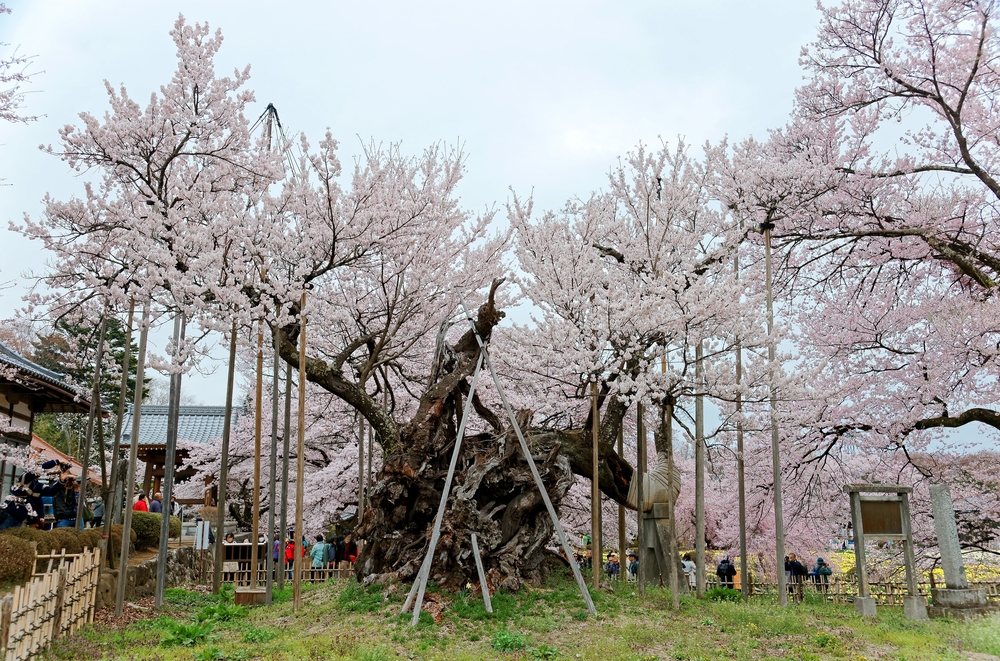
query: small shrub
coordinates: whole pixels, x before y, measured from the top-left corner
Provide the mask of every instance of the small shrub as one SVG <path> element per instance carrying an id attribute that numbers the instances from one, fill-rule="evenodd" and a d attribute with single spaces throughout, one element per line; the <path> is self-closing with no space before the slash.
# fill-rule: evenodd
<path id="1" fill-rule="evenodd" d="M 148 549 L 158 547 L 160 534 L 161 514 L 142 512 L 133 512 L 132 517 L 132 531 L 137 535 L 134 545 L 137 550 Z"/>
<path id="2" fill-rule="evenodd" d="M 198 622 L 226 622 L 245 617 L 249 611 L 246 607 L 227 603 L 217 603 L 205 607 L 198 613 L 196 618 Z"/>
<path id="3" fill-rule="evenodd" d="M 124 529 L 123 525 L 117 524 L 111 526 L 109 543 L 116 557 L 120 554 L 123 530 Z M 130 543 L 133 547 L 137 540 L 137 533 L 133 528 L 130 532 Z"/>
<path id="4" fill-rule="evenodd" d="M 18 526 L 4 531 L 0 534 L 12 536 L 30 542 L 36 542 L 37 545 L 36 552 L 41 555 L 48 554 L 52 552 L 52 537 L 45 532 L 33 527 L 23 526 Z"/>
<path id="5" fill-rule="evenodd" d="M 740 592 L 731 588 L 721 587 L 716 587 L 706 591 L 706 597 L 712 601 L 718 601 L 739 602 L 742 600 L 742 596 Z"/>
<path id="6" fill-rule="evenodd" d="M 64 548 L 67 554 L 77 554 L 82 552 L 83 548 L 80 537 L 78 533 L 81 532 L 71 528 L 57 528 L 43 533 L 49 536 L 50 544 L 53 551 L 57 553 Z"/>
<path id="7" fill-rule="evenodd" d="M 537 648 L 530 650 L 529 656 L 533 659 L 544 660 L 553 659 L 557 657 L 559 653 L 557 648 L 551 647 L 544 644 Z"/>
<path id="8" fill-rule="evenodd" d="M 98 528 L 96 529 L 90 528 L 79 532 L 83 548 L 98 548 L 103 537 L 103 528 Z"/>
<path id="9" fill-rule="evenodd" d="M 838 643 L 837 638 L 833 635 L 827 632 L 820 631 L 815 635 L 814 641 L 817 646 L 823 648 L 833 647 Z"/>
<path id="10" fill-rule="evenodd" d="M 491 643 L 494 650 L 505 652 L 511 652 L 523 650 L 527 647 L 527 643 L 523 635 L 519 633 L 501 630 L 494 633 Z"/>
<path id="11" fill-rule="evenodd" d="M 256 644 L 265 643 L 275 639 L 277 637 L 277 633 L 270 629 L 251 626 L 244 629 L 242 638 L 244 643 Z"/>
<path id="12" fill-rule="evenodd" d="M 162 641 L 162 645 L 167 646 L 194 646 L 206 638 L 213 628 L 211 623 L 189 623 L 179 622 L 168 618 L 164 623 L 166 634 Z"/>
<path id="13" fill-rule="evenodd" d="M 22 582 L 29 579 L 34 569 L 35 555 L 29 542 L 12 535 L 0 536 L 0 583 Z"/>

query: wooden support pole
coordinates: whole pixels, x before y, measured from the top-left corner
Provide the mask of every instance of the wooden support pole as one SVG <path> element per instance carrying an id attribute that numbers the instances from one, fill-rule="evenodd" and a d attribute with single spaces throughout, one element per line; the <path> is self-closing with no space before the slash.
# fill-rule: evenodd
<path id="1" fill-rule="evenodd" d="M 599 418 L 598 385 L 596 379 L 591 384 L 592 460 L 591 519 L 592 582 L 595 589 L 600 589 L 601 567 L 602 563 L 600 518 L 601 496 L 599 488 Z"/>
<path id="2" fill-rule="evenodd" d="M 162 608 L 165 587 L 168 546 L 169 541 L 170 507 L 176 458 L 182 374 L 179 370 L 183 360 L 180 356 L 181 346 L 185 338 L 186 320 L 184 314 L 179 312 L 175 318 L 174 335 L 173 339 L 174 351 L 173 368 L 178 371 L 171 374 L 170 385 L 170 404 L 168 414 L 167 434 L 165 450 L 164 473 L 162 484 L 162 500 L 159 548 L 156 574 L 157 578 L 154 594 L 154 603 L 156 608 Z"/>
<path id="3" fill-rule="evenodd" d="M 424 560 L 408 596 L 404 603 L 402 612 L 407 612 L 412 602 L 414 611 L 410 626 L 417 626 L 424 595 L 437 544 L 440 538 L 441 527 L 450 492 L 466 426 L 470 413 L 473 408 L 472 404 L 483 362 L 483 356 L 480 354 L 474 371 L 467 402 L 459 426 L 439 504 Z"/>
<path id="4" fill-rule="evenodd" d="M 483 597 L 485 610 L 489 613 L 493 612 L 490 595 L 483 564 L 480 552 L 476 533 L 471 533 L 471 542 Z"/>
<path id="5" fill-rule="evenodd" d="M 363 416 L 356 414 L 358 446 L 358 493 L 357 522 L 359 525 L 362 519 L 365 505 L 365 492 L 366 488 L 365 471 L 365 426 L 366 422 Z"/>
<path id="6" fill-rule="evenodd" d="M 771 223 L 762 224 L 765 247 L 765 259 L 766 301 L 768 320 L 768 348 L 770 392 L 769 396 L 771 413 L 770 419 L 772 454 L 772 465 L 774 492 L 774 514 L 775 524 L 777 581 L 779 593 L 779 602 L 781 606 L 787 606 L 786 576 L 783 570 L 784 564 L 784 548 L 785 534 L 783 525 L 782 502 L 782 486 L 780 452 L 780 439 L 777 421 L 777 396 L 775 382 L 774 364 L 776 360 L 776 350 L 774 332 L 772 265 L 771 264 Z"/>
<path id="7" fill-rule="evenodd" d="M 258 554 L 259 550 L 258 538 L 259 532 L 261 456 L 262 440 L 262 413 L 263 377 L 263 322 L 258 320 L 255 395 L 254 459 L 252 506 L 250 582 L 249 586 L 251 590 L 256 589 L 258 580 L 259 560 Z"/>
<path id="8" fill-rule="evenodd" d="M 138 442 L 140 430 L 141 409 L 144 384 L 144 372 L 151 303 L 147 302 L 144 307 L 140 331 L 135 386 L 133 397 L 133 413 L 128 470 L 123 492 L 124 518 L 116 593 L 116 616 L 121 617 L 124 603 L 130 544 L 132 511 L 131 495 L 135 481 Z"/>
<path id="9" fill-rule="evenodd" d="M 677 547 L 676 526 L 673 491 L 674 461 L 674 453 L 672 433 L 673 401 L 668 398 L 661 409 L 661 432 L 664 436 L 667 451 L 667 455 L 669 483 L 667 499 L 668 523 L 669 530 L 667 547 L 663 549 L 665 555 L 668 555 L 668 560 L 662 570 L 669 572 L 669 585 L 672 596 L 672 607 L 675 611 L 679 610 L 679 601 L 678 568 L 679 556 Z"/>
<path id="10" fill-rule="evenodd" d="M 282 484 L 280 522 L 279 526 L 280 530 L 279 561 L 281 571 L 278 578 L 278 589 L 284 589 L 285 579 L 285 558 L 284 549 L 287 533 L 288 491 L 290 443 L 291 425 L 291 393 L 293 384 L 292 379 L 292 368 L 291 364 L 286 364 L 285 385 L 282 451 Z"/>
<path id="11" fill-rule="evenodd" d="M 618 504 L 618 522 L 619 542 L 618 546 L 619 558 L 619 579 L 624 581 L 627 577 L 627 537 L 626 514 L 625 505 Z M 624 426 L 620 425 L 618 429 L 618 453 L 619 457 L 624 457 Z"/>
<path id="12" fill-rule="evenodd" d="M 300 303 L 300 339 L 298 367 L 298 422 L 296 476 L 296 511 L 295 542 L 293 570 L 293 609 L 296 613 L 301 607 L 301 586 L 303 563 L 302 553 L 303 531 L 304 484 L 305 474 L 305 447 L 304 443 L 305 425 L 306 367 L 306 291 L 302 292 Z"/>
<path id="13" fill-rule="evenodd" d="M 736 425 L 738 500 L 741 591 L 744 602 L 752 596 L 752 587 L 749 575 L 746 504 L 744 436 L 742 421 L 742 346 L 739 337 L 736 344 L 736 397 L 735 401 Z M 737 251 L 734 261 L 737 281 L 739 277 L 739 255 Z"/>
<path id="14" fill-rule="evenodd" d="M 561 523 L 542 480 L 516 417 L 508 401 L 500 379 L 492 366 L 487 348 L 476 330 L 475 323 L 468 310 L 463 297 L 462 302 L 463 312 L 472 325 L 479 346 L 483 356 L 485 366 L 489 369 L 495 386 L 511 425 L 518 439 L 524 460 L 528 465 L 554 528 L 574 575 L 576 581 L 590 613 L 596 615 L 596 609 L 591 596 L 577 564 Z"/>
<path id="15" fill-rule="evenodd" d="M 275 526 L 277 463 L 277 448 L 279 385 L 280 348 L 277 333 L 272 332 L 273 357 L 272 364 L 271 415 L 271 431 L 269 461 L 269 477 L 267 538 L 268 542 L 266 566 L 266 590 L 265 603 L 269 605 L 273 602 L 273 589 L 276 566 L 274 555 L 274 546 L 277 541 L 279 556 L 283 556 L 283 546 L 279 540 L 283 541 L 282 536 L 275 534 Z"/>
<path id="16" fill-rule="evenodd" d="M 228 483 L 228 469 L 235 373 L 237 346 L 236 334 L 237 330 L 237 323 L 235 319 L 231 323 L 230 335 L 226 398 L 225 405 L 219 479 L 218 487 L 216 523 L 216 539 L 214 551 L 213 574 L 213 592 L 218 594 L 222 585 L 222 569 L 224 557 L 224 550 L 223 541 L 225 537 L 226 498 Z"/>
<path id="17" fill-rule="evenodd" d="M 638 502 L 637 513 L 638 530 L 637 535 L 637 551 L 639 563 L 637 578 L 640 597 L 645 597 L 645 589 L 647 569 L 642 557 L 646 542 L 644 530 L 644 487 L 643 480 L 646 467 L 646 445 L 647 441 L 644 420 L 644 407 L 640 402 L 637 406 L 637 466 L 633 478 L 637 480 L 637 498 Z"/>
<path id="18" fill-rule="evenodd" d="M 89 484 L 89 470 L 95 426 L 103 423 L 101 417 L 102 413 L 100 388 L 101 384 L 101 375 L 105 346 L 108 306 L 105 305 L 104 314 L 100 322 L 98 342 L 95 357 L 95 364 L 91 397 L 91 402 L 87 427 L 83 455 L 80 459 L 81 469 L 80 486 L 75 523 L 75 529 L 80 530 L 83 520 L 83 512 L 86 505 L 86 494 Z M 99 449 L 103 457 L 105 448 Z"/>
<path id="19" fill-rule="evenodd" d="M 704 425 L 704 398 L 703 341 L 699 341 L 696 347 L 696 377 L 698 393 L 695 398 L 695 501 L 696 535 L 695 545 L 696 555 L 696 593 L 699 598 L 704 596 L 705 592 L 706 573 L 705 506 L 705 487 L 706 451 Z"/>

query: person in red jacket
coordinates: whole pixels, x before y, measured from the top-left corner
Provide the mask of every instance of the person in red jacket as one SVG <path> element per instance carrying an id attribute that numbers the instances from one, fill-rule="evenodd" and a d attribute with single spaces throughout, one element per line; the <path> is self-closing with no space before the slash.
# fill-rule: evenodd
<path id="1" fill-rule="evenodd" d="M 148 505 L 146 501 L 146 497 L 144 493 L 140 492 L 138 496 L 137 500 L 133 506 L 134 511 L 148 512 L 149 510 Z"/>
<path id="2" fill-rule="evenodd" d="M 295 542 L 294 537 L 289 537 L 286 543 L 284 552 L 285 556 L 285 563 L 287 570 L 287 577 L 290 581 L 293 577 Z M 306 557 L 305 547 L 304 546 L 300 549 L 302 558 Z"/>

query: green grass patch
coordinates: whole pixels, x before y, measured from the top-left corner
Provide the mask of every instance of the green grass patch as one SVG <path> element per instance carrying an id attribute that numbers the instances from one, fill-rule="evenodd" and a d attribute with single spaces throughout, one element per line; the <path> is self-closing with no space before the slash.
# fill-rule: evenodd
<path id="1" fill-rule="evenodd" d="M 551 659 L 607 661 L 734 660 L 862 661 L 866 659 L 921 661 L 957 660 L 977 655 L 1000 655 L 1000 615 L 964 624 L 950 621 L 911 622 L 902 618 L 901 608 L 880 608 L 876 620 L 858 618 L 850 604 L 834 604 L 817 597 L 781 608 L 774 596 L 753 598 L 749 602 L 681 597 L 679 611 L 672 611 L 669 590 L 651 587 L 641 599 L 632 584 L 616 584 L 593 594 L 599 614 L 590 616 L 571 576 L 557 576 L 541 587 L 526 587 L 515 593 L 501 590 L 492 595 L 494 614 L 486 612 L 479 592 L 443 593 L 436 587 L 415 628 L 410 626 L 412 614 L 399 614 L 409 585 L 364 587 L 353 581 L 333 581 L 317 586 L 303 586 L 303 607 L 293 610 L 291 587 L 275 592 L 273 606 L 247 609 L 233 605 L 230 596 L 217 597 L 184 590 L 167 590 L 165 613 L 119 629 L 88 627 L 55 643 L 45 658 L 69 661 L 100 659 L 156 659 L 166 661 L 201 659 L 284 661 L 322 659 L 357 661 L 404 659 L 463 661 Z"/>

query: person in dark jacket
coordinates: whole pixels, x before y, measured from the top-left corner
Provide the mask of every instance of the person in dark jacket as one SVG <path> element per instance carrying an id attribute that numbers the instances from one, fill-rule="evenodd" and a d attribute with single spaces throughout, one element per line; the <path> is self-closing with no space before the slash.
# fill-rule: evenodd
<path id="1" fill-rule="evenodd" d="M 716 573 L 720 582 L 720 587 L 734 589 L 734 578 L 737 573 L 735 565 L 731 562 L 729 557 L 725 556 L 720 563 L 718 563 Z"/>
<path id="2" fill-rule="evenodd" d="M 808 574 L 807 568 L 799 561 L 794 553 L 789 555 L 786 564 L 786 572 L 791 578 L 788 588 L 789 593 L 793 595 L 794 600 L 801 602 L 803 599 L 803 590 L 805 578 Z"/>
<path id="3" fill-rule="evenodd" d="M 343 559 L 352 564 L 356 561 L 359 552 L 358 547 L 351 534 L 347 534 L 344 542 L 345 546 Z"/>
<path id="4" fill-rule="evenodd" d="M 18 483 L 14 484 L 9 494 L 0 506 L 0 530 L 21 526 L 27 521 L 32 523 L 41 518 L 40 494 L 31 490 L 37 483 L 37 476 L 30 472 L 25 472 Z M 36 509 L 36 499 L 38 503 Z"/>
<path id="5" fill-rule="evenodd" d="M 340 563 L 345 560 L 346 552 L 346 545 L 344 539 L 338 536 L 336 542 L 335 564 L 336 568 L 340 569 Z"/>
<path id="6" fill-rule="evenodd" d="M 63 474 L 58 485 L 53 485 L 53 511 L 56 521 L 55 528 L 75 527 L 78 500 L 77 495 L 78 484 L 74 476 Z"/>

